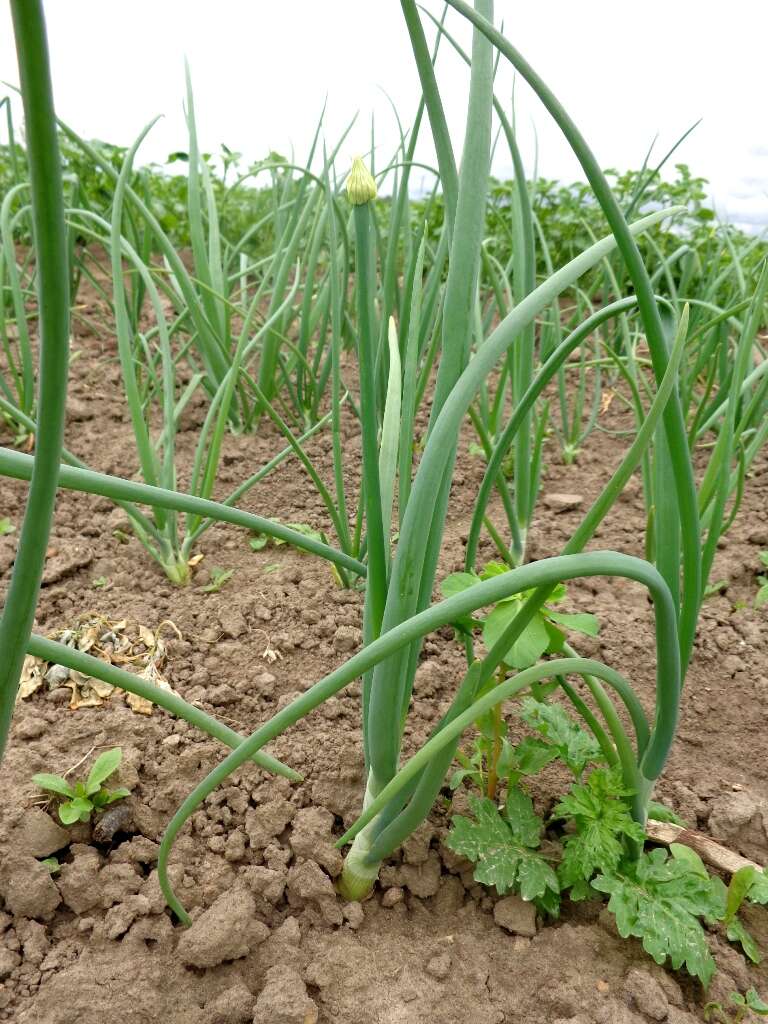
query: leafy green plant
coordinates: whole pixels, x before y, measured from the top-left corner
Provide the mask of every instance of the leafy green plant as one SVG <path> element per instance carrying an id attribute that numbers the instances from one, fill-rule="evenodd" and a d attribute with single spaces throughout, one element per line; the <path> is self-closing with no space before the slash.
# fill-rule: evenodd
<path id="1" fill-rule="evenodd" d="M 627 798 L 633 795 L 624 788 L 619 772 L 606 768 L 598 768 L 590 773 L 584 785 L 576 782 L 555 807 L 553 819 L 573 823 L 574 831 L 563 837 L 564 850 L 558 873 L 562 889 L 569 890 L 572 899 L 586 898 L 592 894 L 591 882 L 598 873 L 615 872 L 628 853 L 628 844 L 642 844 L 645 838 L 643 828 L 632 818 Z"/>
<path id="2" fill-rule="evenodd" d="M 500 895 L 510 890 L 518 891 L 524 900 L 536 900 L 545 908 L 556 907 L 559 902 L 560 886 L 556 872 L 539 851 L 543 822 L 535 812 L 530 797 L 517 787 L 511 787 L 508 792 L 503 815 L 491 799 L 469 796 L 472 818 L 456 815 L 446 842 L 450 849 L 476 863 L 474 877 L 480 884 L 495 886 Z"/>
<path id="3" fill-rule="evenodd" d="M 208 593 L 218 593 L 223 587 L 234 575 L 234 569 L 227 569 L 215 567 L 210 570 L 210 581 L 207 585 L 203 587 L 203 592 Z"/>
<path id="4" fill-rule="evenodd" d="M 278 547 L 291 542 L 284 538 L 277 537 L 272 533 L 254 531 L 254 535 L 249 540 L 249 545 L 253 551 L 263 550 L 269 544 Z M 322 543 L 327 543 L 327 538 L 323 531 L 315 529 L 305 523 L 287 523 L 286 526 L 295 533 Z M 280 517 L 274 517 L 273 522 L 281 522 Z"/>
<path id="5" fill-rule="evenodd" d="M 553 589 L 546 602 L 534 613 L 505 653 L 503 660 L 508 667 L 519 669 L 527 668 L 546 654 L 555 654 L 563 651 L 566 639 L 562 627 L 585 635 L 597 636 L 600 624 L 594 615 L 587 613 L 562 613 L 551 607 L 565 599 L 568 590 L 562 582 Z M 480 628 L 486 648 L 490 651 L 508 629 L 533 592 L 525 591 L 497 603 L 487 615 L 469 616 L 456 625 L 465 632 Z M 441 582 L 441 592 L 446 597 L 463 592 L 480 581 L 492 579 L 510 571 L 510 565 L 492 561 L 486 564 L 481 573 L 462 572 L 451 574 Z"/>
<path id="6" fill-rule="evenodd" d="M 8 535 L 14 532 L 16 528 L 8 517 L 0 518 L 0 536 Z"/>
<path id="7" fill-rule="evenodd" d="M 104 782 L 118 769 L 122 759 L 122 752 L 120 748 L 114 748 L 102 753 L 95 761 L 86 779 L 71 784 L 62 777 L 54 774 L 40 773 L 33 776 L 33 782 L 41 788 L 63 798 L 58 807 L 59 817 L 63 824 L 70 825 L 78 821 L 89 821 L 93 813 L 114 802 L 130 795 L 130 791 L 124 787 L 111 790 L 104 786 Z"/>
<path id="8" fill-rule="evenodd" d="M 593 888 L 609 895 L 608 908 L 614 915 L 619 933 L 624 937 L 634 936 L 640 939 L 645 950 L 661 965 L 668 960 L 674 969 L 685 966 L 689 973 L 708 985 L 715 971 L 715 964 L 708 947 L 700 918 L 718 920 L 722 911 L 720 888 L 711 877 L 687 856 L 676 855 L 663 849 L 655 849 L 632 860 L 625 859 L 613 871 L 605 871 L 592 881 Z"/>
<path id="9" fill-rule="evenodd" d="M 525 739 L 507 751 L 506 803 L 502 810 L 488 797 L 468 796 L 472 818 L 454 815 L 446 845 L 475 863 L 474 878 L 483 885 L 495 885 L 500 893 L 512 889 L 554 917 L 559 911 L 560 900 L 567 894 L 574 901 L 606 895 L 620 935 L 637 938 L 657 963 L 685 969 L 707 986 L 715 970 L 702 923 L 721 922 L 729 941 L 739 944 L 754 963 L 760 960 L 759 948 L 737 915 L 743 899 L 768 903 L 766 876 L 750 867 L 735 874 L 727 891 L 720 878 L 710 876 L 699 856 L 687 847 L 673 843 L 669 851 L 658 849 L 644 852 L 645 831 L 632 815 L 632 792 L 626 788 L 620 771 L 600 763 L 601 757 L 592 740 L 556 706 L 525 699 L 528 706 L 522 716 L 530 726 L 551 729 L 545 743 L 534 737 L 535 748 Z M 519 786 L 523 777 L 541 769 L 556 758 L 566 763 L 575 776 L 569 790 L 556 805 L 549 824 L 561 823 L 559 845 L 550 838 L 545 859 L 541 853 L 543 822 L 534 812 L 530 798 Z M 453 777 L 452 783 L 470 782 L 482 788 L 484 777 L 476 762 Z M 583 774 L 587 763 L 595 765 L 584 779 Z M 534 711 L 536 703 L 545 713 Z"/>
<path id="10" fill-rule="evenodd" d="M 739 1024 L 750 1011 L 759 1017 L 768 1017 L 768 1004 L 760 996 L 755 987 L 750 987 L 744 995 L 738 992 L 732 992 L 729 997 L 732 1007 L 724 1008 L 722 1003 L 714 1001 L 708 1002 L 704 1007 L 704 1019 L 708 1022 L 717 1020 L 723 1024 Z"/>

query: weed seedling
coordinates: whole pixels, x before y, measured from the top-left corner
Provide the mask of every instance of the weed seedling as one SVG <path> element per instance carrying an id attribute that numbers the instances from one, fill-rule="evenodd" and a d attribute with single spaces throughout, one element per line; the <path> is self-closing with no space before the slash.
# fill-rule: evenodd
<path id="1" fill-rule="evenodd" d="M 0 536 L 8 535 L 15 532 L 16 527 L 13 525 L 8 517 L 0 518 Z"/>
<path id="2" fill-rule="evenodd" d="M 724 1024 L 739 1024 L 749 1011 L 762 1018 L 768 1017 L 768 1004 L 761 999 L 755 988 L 749 988 L 744 996 L 738 992 L 731 992 L 729 1001 L 733 1004 L 733 1008 L 725 1009 L 720 1002 L 708 1002 L 704 1008 L 704 1020 L 710 1022 L 718 1021 Z"/>
<path id="3" fill-rule="evenodd" d="M 78 781 L 72 785 L 61 776 L 45 773 L 40 773 L 33 776 L 33 781 L 38 787 L 64 798 L 60 804 L 58 811 L 61 822 L 66 825 L 71 825 L 78 821 L 86 822 L 90 820 L 92 813 L 130 795 L 130 791 L 126 788 L 108 789 L 103 784 L 119 767 L 122 757 L 121 748 L 114 748 L 101 754 L 94 763 L 85 781 Z"/>
<path id="4" fill-rule="evenodd" d="M 232 577 L 234 573 L 234 569 L 226 569 L 219 567 L 215 567 L 210 570 L 210 582 L 203 588 L 203 592 L 208 593 L 218 593 L 223 587 Z"/>

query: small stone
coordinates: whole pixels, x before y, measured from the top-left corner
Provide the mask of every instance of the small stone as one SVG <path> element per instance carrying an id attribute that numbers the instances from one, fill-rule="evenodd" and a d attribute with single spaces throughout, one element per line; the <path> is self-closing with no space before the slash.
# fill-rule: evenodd
<path id="1" fill-rule="evenodd" d="M 245 859 L 246 855 L 246 839 L 244 833 L 239 829 L 237 829 L 228 836 L 224 846 L 224 855 L 227 861 L 231 863 L 236 863 Z"/>
<path id="2" fill-rule="evenodd" d="M 398 872 L 398 881 L 414 895 L 420 898 L 425 898 L 435 895 L 438 891 L 441 874 L 441 864 L 440 859 L 436 851 L 430 851 L 427 860 L 418 865 L 408 864 L 403 864 Z"/>
<path id="3" fill-rule="evenodd" d="M 5 859 L 0 877 L 0 893 L 4 897 L 6 908 L 16 917 L 45 920 L 49 920 L 61 902 L 61 895 L 47 868 L 32 856 L 26 855 L 15 855 Z"/>
<path id="4" fill-rule="evenodd" d="M 382 895 L 381 904 L 383 908 L 390 908 L 404 901 L 404 891 L 402 887 L 394 886 L 387 889 Z"/>
<path id="5" fill-rule="evenodd" d="M 42 587 L 48 586 L 74 574 L 89 565 L 93 560 L 93 551 L 76 544 L 73 544 L 57 552 L 47 559 L 42 577 Z"/>
<path id="6" fill-rule="evenodd" d="M 342 853 L 335 847 L 332 830 L 335 817 L 323 807 L 307 807 L 298 811 L 293 821 L 289 842 L 294 854 L 298 857 L 315 861 L 328 871 L 332 878 L 340 874 L 343 863 Z"/>
<path id="7" fill-rule="evenodd" d="M 138 836 L 121 844 L 112 852 L 109 860 L 113 863 L 151 864 L 157 861 L 159 853 L 159 844 L 143 836 Z"/>
<path id="8" fill-rule="evenodd" d="M 362 642 L 362 631 L 356 627 L 348 625 L 340 625 L 337 629 L 333 637 L 333 645 L 336 651 L 348 653 L 357 649 Z"/>
<path id="9" fill-rule="evenodd" d="M 259 949 L 259 960 L 265 967 L 293 962 L 297 958 L 298 948 L 301 942 L 301 933 L 297 917 L 289 916 L 279 927 L 274 930 Z"/>
<path id="10" fill-rule="evenodd" d="M 75 397 L 69 397 L 67 403 L 66 410 L 67 420 L 73 422 L 80 422 L 94 419 L 95 411 L 92 405 L 87 402 Z"/>
<path id="11" fill-rule="evenodd" d="M 206 1024 L 251 1024 L 253 1018 L 255 998 L 245 984 L 241 982 L 230 983 L 226 989 L 213 999 L 208 1002 L 205 1007 L 206 1017 Z"/>
<path id="12" fill-rule="evenodd" d="M 509 932 L 527 937 L 532 937 L 536 935 L 536 909 L 533 903 L 523 900 L 517 895 L 510 895 L 501 899 L 495 904 L 493 913 L 495 922 Z"/>
<path id="13" fill-rule="evenodd" d="M 251 890 L 265 899 L 274 906 L 279 902 L 283 895 L 286 885 L 286 877 L 284 873 L 262 866 L 248 866 L 243 872 L 243 877 Z"/>
<path id="14" fill-rule="evenodd" d="M 31 741 L 39 738 L 45 733 L 46 727 L 45 722 L 37 718 L 25 717 L 18 720 L 14 725 L 14 738 L 18 740 Z"/>
<path id="15" fill-rule="evenodd" d="M 708 825 L 710 833 L 719 841 L 731 846 L 748 857 L 761 863 L 765 861 L 768 854 L 768 837 L 765 832 L 768 821 L 768 804 L 746 791 L 738 791 L 721 795 L 712 802 Z"/>
<path id="16" fill-rule="evenodd" d="M 28 854 L 36 858 L 48 857 L 67 846 L 70 841 L 69 833 L 58 825 L 50 816 L 40 809 L 32 809 L 24 814 L 20 825 L 13 833 L 12 844 L 14 849 L 21 853 Z"/>
<path id="17" fill-rule="evenodd" d="M 178 954 L 183 963 L 200 968 L 214 967 L 223 962 L 246 957 L 253 947 L 268 938 L 269 928 L 255 918 L 255 904 L 251 893 L 241 888 L 233 888 L 220 896 L 207 911 L 203 912 L 181 936 L 177 949 Z"/>
<path id="18" fill-rule="evenodd" d="M 226 605 L 218 614 L 219 622 L 222 634 L 227 638 L 236 639 L 247 633 L 248 628 L 246 621 L 240 609 L 235 606 Z"/>
<path id="19" fill-rule="evenodd" d="M 65 903 L 77 914 L 81 914 L 97 906 L 100 901 L 100 893 L 96 880 L 101 862 L 98 852 L 92 848 L 80 843 L 71 846 L 73 862 L 62 865 L 58 878 L 59 888 Z"/>
<path id="20" fill-rule="evenodd" d="M 130 833 L 135 831 L 133 817 L 133 810 L 131 804 L 126 801 L 122 801 L 109 807 L 100 815 L 93 828 L 93 838 L 96 842 L 104 844 L 111 843 L 115 835 L 119 833 Z"/>
<path id="21" fill-rule="evenodd" d="M 246 812 L 245 828 L 252 849 L 261 850 L 268 846 L 271 840 L 282 833 L 295 816 L 296 812 L 295 806 L 283 797 L 278 797 Z"/>
<path id="22" fill-rule="evenodd" d="M 298 972 L 291 967 L 277 964 L 269 969 L 266 976 L 266 983 L 257 1000 L 252 1024 L 316 1024 L 318 1017 L 318 1007 L 307 993 L 306 986 Z"/>
<path id="23" fill-rule="evenodd" d="M 288 888 L 290 897 L 300 900 L 318 900 L 326 897 L 335 898 L 335 890 L 330 879 L 314 861 L 306 861 L 292 867 L 288 874 Z"/>
<path id="24" fill-rule="evenodd" d="M 551 510 L 557 513 L 562 513 L 577 509 L 583 504 L 584 500 L 583 495 L 572 493 L 550 493 L 543 496 L 543 501 L 544 505 Z"/>
<path id="25" fill-rule="evenodd" d="M 435 834 L 435 827 L 427 821 L 423 823 L 420 827 L 405 840 L 402 846 L 403 856 L 406 863 L 417 865 L 425 863 L 429 856 L 431 841 Z"/>
<path id="26" fill-rule="evenodd" d="M 150 911 L 150 900 L 144 895 L 134 895 L 126 898 L 124 902 L 110 908 L 105 916 L 104 923 L 105 933 L 109 939 L 116 939 L 126 933 L 137 918 L 148 915 Z"/>
<path id="27" fill-rule="evenodd" d="M 33 920 L 24 920 L 16 924 L 15 931 L 23 947 L 24 961 L 39 966 L 42 962 L 50 947 L 50 943 L 47 936 L 46 926 Z"/>
<path id="28" fill-rule="evenodd" d="M 0 981 L 4 980 L 21 964 L 22 960 L 20 955 L 6 948 L 0 946 Z"/>
<path id="29" fill-rule="evenodd" d="M 430 959 L 426 966 L 426 972 L 431 976 L 437 979 L 443 979 L 449 975 L 452 962 L 451 955 L 445 952 Z"/>
<path id="30" fill-rule="evenodd" d="M 629 972 L 625 981 L 625 990 L 632 1004 L 643 1014 L 655 1021 L 662 1021 L 668 1018 L 669 1004 L 666 996 L 662 988 L 653 976 L 645 970 L 634 969 Z"/>
<path id="31" fill-rule="evenodd" d="M 364 920 L 364 912 L 361 904 L 355 901 L 345 904 L 342 909 L 343 917 L 346 921 L 351 929 L 356 930 L 361 926 Z"/>
<path id="32" fill-rule="evenodd" d="M 109 863 L 98 874 L 98 887 L 100 891 L 100 904 L 103 909 L 108 909 L 114 904 L 122 902 L 129 896 L 138 893 L 145 881 L 134 864 L 124 863 Z"/>

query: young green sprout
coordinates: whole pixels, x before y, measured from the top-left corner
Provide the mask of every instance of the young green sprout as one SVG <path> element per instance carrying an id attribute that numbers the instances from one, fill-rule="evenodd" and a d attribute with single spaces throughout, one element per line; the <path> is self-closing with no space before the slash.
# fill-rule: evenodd
<path id="1" fill-rule="evenodd" d="M 122 757 L 121 748 L 114 748 L 102 753 L 95 761 L 86 779 L 71 784 L 64 778 L 55 774 L 41 773 L 34 775 L 32 781 L 39 787 L 62 798 L 58 808 L 59 817 L 63 824 L 71 825 L 78 821 L 85 822 L 89 821 L 92 814 L 114 802 L 130 795 L 130 791 L 125 788 L 109 789 L 102 784 L 119 768 Z"/>

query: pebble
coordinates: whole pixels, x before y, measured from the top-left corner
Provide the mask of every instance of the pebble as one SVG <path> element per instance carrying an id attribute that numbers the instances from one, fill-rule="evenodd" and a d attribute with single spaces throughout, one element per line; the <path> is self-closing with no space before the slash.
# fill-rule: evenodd
<path id="1" fill-rule="evenodd" d="M 318 1017 L 318 1008 L 307 992 L 306 985 L 297 971 L 292 967 L 279 963 L 268 970 L 266 976 L 266 983 L 257 1000 L 253 1018 L 253 1024 L 316 1024 Z"/>
<path id="2" fill-rule="evenodd" d="M 494 906 L 494 920 L 499 926 L 512 933 L 528 937 L 536 936 L 536 909 L 533 903 L 525 901 L 520 897 L 513 894 L 500 899 Z"/>
<path id="3" fill-rule="evenodd" d="M 660 985 L 652 975 L 644 970 L 635 969 L 629 972 L 625 981 L 625 989 L 630 998 L 631 1003 L 635 1005 L 638 1010 L 654 1021 L 662 1021 L 668 1018 L 669 1010 L 669 1005 L 667 997 Z"/>
<path id="4" fill-rule="evenodd" d="M 426 966 L 426 972 L 431 976 L 440 980 L 446 978 L 449 974 L 452 962 L 451 955 L 445 952 L 430 959 Z"/>
<path id="5" fill-rule="evenodd" d="M 578 509 L 583 504 L 584 500 L 582 495 L 574 493 L 551 493 L 543 495 L 543 504 L 549 509 L 557 513 L 561 513 Z"/>

